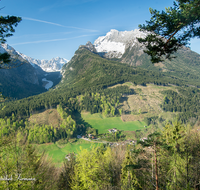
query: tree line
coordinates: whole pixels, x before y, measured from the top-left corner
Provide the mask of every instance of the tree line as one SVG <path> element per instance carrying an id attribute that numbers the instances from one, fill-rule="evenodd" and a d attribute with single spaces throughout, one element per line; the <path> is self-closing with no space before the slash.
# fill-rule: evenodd
<path id="1" fill-rule="evenodd" d="M 179 119 L 183 121 L 181 122 L 186 122 L 189 118 L 193 117 L 198 118 L 199 114 L 200 106 L 200 98 L 199 89 L 191 87 L 185 88 L 181 88 L 179 87 L 177 88 L 178 92 L 172 90 L 168 90 L 161 92 L 165 95 L 162 105 L 161 103 L 161 108 L 165 111 L 175 112 L 179 112 Z"/>

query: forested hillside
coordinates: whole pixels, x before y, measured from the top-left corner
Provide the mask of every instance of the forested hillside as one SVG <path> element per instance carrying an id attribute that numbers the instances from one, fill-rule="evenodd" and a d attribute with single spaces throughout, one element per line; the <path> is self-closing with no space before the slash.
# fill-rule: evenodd
<path id="1" fill-rule="evenodd" d="M 75 54 L 75 55 L 66 67 L 64 65 L 63 72 L 63 78 L 60 84 L 56 88 L 55 90 L 52 89 L 45 93 L 35 96 L 30 97 L 17 101 L 5 103 L 2 103 L 1 106 L 3 108 L 0 112 L 1 117 L 11 116 L 13 112 L 16 116 L 25 117 L 29 116 L 31 113 L 52 107 L 55 107 L 59 104 L 65 105 L 71 107 L 71 102 L 73 98 L 76 103 L 71 109 L 77 109 L 79 103 L 76 97 L 82 95 L 94 93 L 107 93 L 106 88 L 113 85 L 129 81 L 136 85 L 142 85 L 144 86 L 149 83 L 152 83 L 156 85 L 162 85 L 166 86 L 170 84 L 181 86 L 186 86 L 183 80 L 178 79 L 175 77 L 170 77 L 160 73 L 136 67 L 129 66 L 126 64 L 122 64 L 118 62 L 112 61 L 107 60 L 102 58 L 98 55 L 92 53 L 84 47 L 80 47 Z"/>
<path id="2" fill-rule="evenodd" d="M 35 95 L 40 94 L 47 91 L 46 87 L 44 86 L 48 83 L 44 81 L 43 80 L 45 78 L 53 82 L 53 86 L 57 85 L 60 81 L 61 79 L 60 72 L 51 72 L 49 73 L 44 71 L 38 66 L 33 67 L 31 64 L 26 61 L 22 59 L 16 59 L 12 61 L 22 65 L 18 67 L 10 69 L 1 69 L 0 72 L 1 77 L 0 78 L 0 90 L 3 95 L 8 98 L 15 99 L 20 99 Z"/>
<path id="3" fill-rule="evenodd" d="M 147 69 L 152 71 L 159 72 L 165 75 L 165 76 L 174 77 L 184 81 L 185 84 L 196 86 L 200 86 L 199 77 L 200 67 L 200 55 L 192 51 L 188 48 L 185 47 L 180 50 L 176 53 L 173 55 L 177 58 L 169 60 L 167 60 L 154 64 L 151 63 L 150 58 L 148 55 L 143 53 L 141 47 L 136 46 L 131 48 L 126 49 L 126 51 L 120 59 L 114 59 L 114 60 L 134 66 L 135 66 Z"/>
<path id="4" fill-rule="evenodd" d="M 182 80 L 189 85 L 200 86 L 199 77 L 200 55 L 190 50 L 190 48 L 183 46 L 175 53 L 172 55 L 173 59 L 162 59 L 152 64 L 151 60 L 151 56 L 144 52 L 148 47 L 138 41 L 138 39 L 144 39 L 148 35 L 148 31 L 135 29 L 131 31 L 125 31 L 111 30 L 104 36 L 102 36 L 95 40 L 94 44 L 88 43 L 85 45 L 90 51 L 98 54 L 106 59 L 113 60 L 123 63 L 127 63 L 128 65 L 135 66 L 139 67 L 158 72 L 167 76 L 172 77 L 176 77 Z M 154 48 L 154 52 L 156 55 L 157 51 Z"/>
<path id="5" fill-rule="evenodd" d="M 1 77 L 0 80 L 1 85 L 0 86 L 0 90 L 4 96 L 14 98 L 22 98 L 27 97 L 33 95 L 39 94 L 46 91 L 42 84 L 41 78 L 44 74 L 44 72 L 39 72 L 37 73 L 33 66 L 24 60 L 14 59 L 16 60 L 12 60 L 12 62 L 16 62 L 16 64 L 23 64 L 15 68 L 9 69 L 1 69 L 0 72 Z"/>

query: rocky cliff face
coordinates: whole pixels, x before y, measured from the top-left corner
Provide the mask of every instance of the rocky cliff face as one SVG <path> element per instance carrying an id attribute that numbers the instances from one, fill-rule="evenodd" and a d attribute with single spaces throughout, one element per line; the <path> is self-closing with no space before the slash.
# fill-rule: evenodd
<path id="1" fill-rule="evenodd" d="M 12 78 L 17 77 L 15 78 L 22 80 L 20 81 L 25 81 L 29 83 L 39 85 L 39 83 L 37 73 L 36 71 L 30 63 L 18 54 L 16 50 L 12 47 L 7 44 L 1 44 L 0 49 L 0 53 L 5 53 L 7 52 L 10 56 L 10 57 L 11 62 L 9 63 L 15 67 L 11 69 L 4 69 L 0 70 L 1 75 L 2 73 L 1 78 L 2 78 L 4 72 L 4 77 L 8 78 Z M 21 82 L 17 81 L 15 82 L 19 82 L 19 83 Z"/>

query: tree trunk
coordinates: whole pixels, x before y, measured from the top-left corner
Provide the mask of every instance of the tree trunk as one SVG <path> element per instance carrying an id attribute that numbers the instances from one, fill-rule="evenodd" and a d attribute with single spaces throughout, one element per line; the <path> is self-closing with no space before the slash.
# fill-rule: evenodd
<path id="1" fill-rule="evenodd" d="M 154 146 L 154 150 L 155 162 L 155 170 L 156 184 L 156 190 L 159 190 L 158 185 L 158 174 L 157 161 L 156 148 L 155 144 Z"/>

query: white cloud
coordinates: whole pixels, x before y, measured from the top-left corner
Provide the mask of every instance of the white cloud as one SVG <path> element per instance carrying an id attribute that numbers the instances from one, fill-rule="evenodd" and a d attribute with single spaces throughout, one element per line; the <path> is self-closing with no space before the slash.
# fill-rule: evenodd
<path id="1" fill-rule="evenodd" d="M 23 38 L 30 38 L 41 37 L 46 36 L 44 37 L 55 35 L 65 35 L 73 33 L 71 32 L 57 32 L 53 33 L 49 33 L 35 34 L 30 34 L 18 36 L 12 36 L 12 39 Z"/>
<path id="2" fill-rule="evenodd" d="M 98 30 L 95 30 L 82 28 L 71 26 L 67 26 L 56 23 L 51 22 L 37 19 L 25 17 L 22 17 L 22 19 L 27 20 L 39 22 L 52 25 L 58 26 L 62 27 L 75 29 L 79 30 L 83 30 L 91 32 L 98 32 Z"/>
<path id="3" fill-rule="evenodd" d="M 90 36 L 92 35 L 80 35 L 82 36 L 77 36 L 69 38 L 55 39 L 45 40 L 31 41 L 27 42 L 23 42 L 12 44 L 10 45 L 12 46 L 21 45 L 32 44 L 45 43 L 50 42 L 63 41 L 73 39 L 85 37 Z"/>

